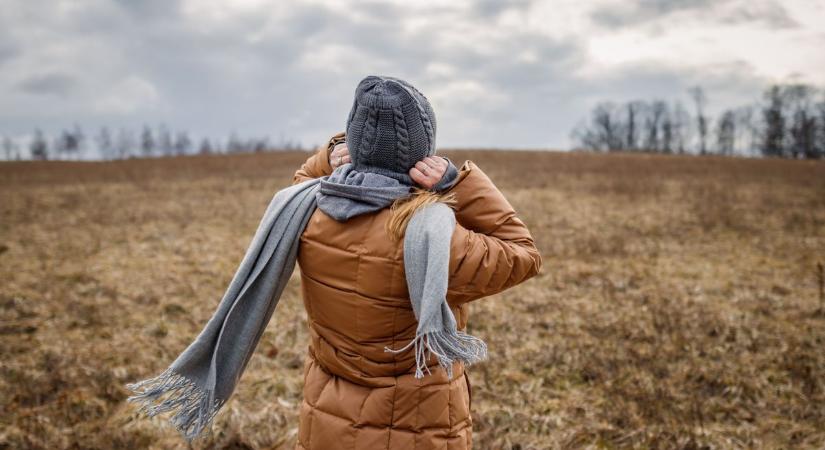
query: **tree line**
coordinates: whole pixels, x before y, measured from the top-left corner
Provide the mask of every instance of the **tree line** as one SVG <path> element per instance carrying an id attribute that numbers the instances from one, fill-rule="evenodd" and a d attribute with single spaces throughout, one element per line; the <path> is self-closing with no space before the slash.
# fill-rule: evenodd
<path id="1" fill-rule="evenodd" d="M 40 160 L 61 159 L 85 159 L 89 157 L 110 160 L 143 157 L 158 157 L 202 154 L 259 152 L 275 150 L 303 150 L 303 145 L 292 140 L 281 139 L 273 144 L 268 137 L 252 138 L 241 138 L 234 132 L 225 141 L 204 137 L 196 142 L 187 131 L 173 131 L 163 124 L 154 129 L 146 125 L 138 132 L 124 128 L 114 131 L 107 127 L 101 127 L 94 136 L 88 137 L 79 125 L 63 130 L 55 136 L 48 136 L 39 128 L 35 129 L 27 144 L 27 153 L 24 145 L 5 135 L 0 142 L 5 160 L 24 159 Z"/>
<path id="2" fill-rule="evenodd" d="M 816 159 L 825 157 L 825 92 L 805 84 L 776 84 L 764 90 L 761 101 L 724 110 L 715 118 L 707 114 L 707 97 L 701 86 L 689 89 L 690 109 L 680 101 L 667 102 L 663 100 L 616 102 L 600 102 L 592 110 L 589 118 L 578 125 L 571 134 L 577 148 L 598 151 L 640 151 L 664 153 L 737 155 Z"/>

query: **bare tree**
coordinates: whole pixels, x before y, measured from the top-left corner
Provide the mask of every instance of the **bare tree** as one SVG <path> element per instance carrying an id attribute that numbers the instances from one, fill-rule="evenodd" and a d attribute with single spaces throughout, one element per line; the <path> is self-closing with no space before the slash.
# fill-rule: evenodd
<path id="1" fill-rule="evenodd" d="M 49 152 L 48 143 L 40 129 L 35 129 L 34 135 L 30 144 L 30 148 L 31 158 L 35 160 L 47 160 L 49 157 Z"/>
<path id="2" fill-rule="evenodd" d="M 212 154 L 213 152 L 212 144 L 208 138 L 203 138 L 200 145 L 199 152 L 201 154 Z"/>
<path id="3" fill-rule="evenodd" d="M 149 157 L 153 156 L 156 146 L 154 137 L 152 131 L 148 125 L 144 125 L 143 129 L 141 133 L 141 149 L 143 157 Z"/>
<path id="4" fill-rule="evenodd" d="M 591 114 L 591 119 L 589 123 L 585 122 L 575 129 L 573 133 L 573 138 L 579 142 L 583 147 L 594 150 L 603 151 L 615 151 L 623 149 L 625 138 L 621 124 L 621 120 L 617 117 L 617 108 L 615 104 L 611 102 L 603 102 L 596 105 Z"/>
<path id="5" fill-rule="evenodd" d="M 664 153 L 669 154 L 674 152 L 674 121 L 669 107 L 666 106 L 663 112 L 661 126 L 662 131 L 661 150 Z"/>
<path id="6" fill-rule="evenodd" d="M 269 139 L 265 137 L 263 138 L 253 139 L 251 145 L 252 151 L 257 152 L 261 152 L 266 151 L 269 147 Z"/>
<path id="7" fill-rule="evenodd" d="M 717 144 L 718 152 L 722 155 L 729 156 L 733 154 L 736 142 L 736 118 L 735 113 L 731 110 L 726 110 L 719 118 L 717 122 L 716 132 L 717 138 Z"/>
<path id="8" fill-rule="evenodd" d="M 817 104 L 818 119 L 819 125 L 818 124 L 817 154 L 817 158 L 825 158 L 825 99 Z M 822 96 L 825 97 L 825 94 Z"/>
<path id="9" fill-rule="evenodd" d="M 638 118 L 644 105 L 641 101 L 631 101 L 626 104 L 626 122 L 625 126 L 626 130 L 625 149 L 634 150 L 638 148 L 638 124 L 639 120 Z"/>
<path id="10" fill-rule="evenodd" d="M 809 86 L 801 84 L 796 84 L 785 87 L 785 95 L 791 115 L 791 121 L 788 128 L 788 149 L 792 158 L 816 158 L 817 153 L 816 144 L 816 114 L 812 106 L 812 99 L 813 89 Z"/>
<path id="11" fill-rule="evenodd" d="M 699 153 L 703 155 L 707 153 L 707 136 L 708 132 L 707 125 L 708 120 L 704 113 L 706 102 L 706 97 L 703 90 L 700 86 L 695 86 L 689 90 L 690 94 L 693 98 L 696 110 L 696 117 L 697 129 L 699 137 Z"/>
<path id="12" fill-rule="evenodd" d="M 784 100 L 780 86 L 772 86 L 765 92 L 766 103 L 762 111 L 764 126 L 762 144 L 762 153 L 766 156 L 784 156 L 785 150 L 784 144 L 785 138 L 785 125 Z"/>
<path id="13" fill-rule="evenodd" d="M 660 150 L 660 124 L 666 108 L 666 104 L 663 101 L 657 100 L 651 104 L 645 123 L 645 139 L 644 148 L 649 151 L 656 151 Z"/>
<path id="14" fill-rule="evenodd" d="M 178 155 L 185 155 L 191 150 L 192 143 L 188 135 L 185 131 L 177 132 L 176 138 L 174 143 L 175 153 Z"/>
<path id="15" fill-rule="evenodd" d="M 18 149 L 17 145 L 13 139 L 8 136 L 4 136 L 2 142 L 2 146 L 5 156 L 5 160 L 9 161 L 13 159 L 13 156 L 17 153 Z"/>
<path id="16" fill-rule="evenodd" d="M 816 144 L 817 124 L 816 117 L 807 109 L 795 110 L 793 122 L 790 131 L 792 142 L 791 146 L 793 158 L 801 157 L 813 159 L 818 157 L 818 150 Z"/>
<path id="17" fill-rule="evenodd" d="M 80 153 L 82 144 L 84 137 L 82 132 L 77 124 L 73 130 L 63 130 L 55 142 L 55 151 L 57 154 L 64 155 L 66 159 L 71 159 L 73 157 L 76 159 Z"/>

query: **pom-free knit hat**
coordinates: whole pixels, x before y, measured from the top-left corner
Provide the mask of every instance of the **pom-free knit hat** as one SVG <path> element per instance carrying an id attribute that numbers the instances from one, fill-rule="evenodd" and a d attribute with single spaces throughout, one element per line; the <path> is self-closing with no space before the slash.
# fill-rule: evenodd
<path id="1" fill-rule="evenodd" d="M 408 82 L 394 77 L 370 75 L 363 79 L 356 88 L 354 101 L 346 123 L 346 140 L 354 170 L 379 173 L 410 185 L 414 184 L 408 173 L 415 163 L 435 153 L 436 121 L 434 112 L 427 98 Z"/>

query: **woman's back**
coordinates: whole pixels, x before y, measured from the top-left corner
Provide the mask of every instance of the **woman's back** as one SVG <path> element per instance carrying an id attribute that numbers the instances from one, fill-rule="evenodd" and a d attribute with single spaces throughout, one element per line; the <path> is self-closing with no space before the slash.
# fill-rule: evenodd
<path id="1" fill-rule="evenodd" d="M 374 386 L 386 385 L 386 381 L 374 380 L 381 377 L 392 377 L 414 371 L 415 358 L 412 352 L 398 355 L 384 351 L 384 347 L 399 348 L 415 337 L 417 322 L 408 296 L 401 242 L 392 241 L 385 230 L 385 224 L 390 215 L 389 208 L 373 213 L 360 215 L 339 223 L 317 208 L 301 237 L 298 260 L 302 276 L 302 291 L 312 335 L 314 353 L 320 362 L 338 375 L 354 382 Z M 451 307 L 461 328 L 465 327 L 464 307 Z"/>

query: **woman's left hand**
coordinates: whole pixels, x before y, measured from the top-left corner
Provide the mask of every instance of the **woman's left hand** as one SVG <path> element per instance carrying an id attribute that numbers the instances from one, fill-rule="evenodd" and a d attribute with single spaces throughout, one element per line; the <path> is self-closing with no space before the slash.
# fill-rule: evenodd
<path id="1" fill-rule="evenodd" d="M 417 183 L 426 189 L 430 189 L 438 183 L 444 175 L 448 166 L 447 160 L 439 156 L 429 156 L 418 162 L 409 172 L 410 177 Z"/>
<path id="2" fill-rule="evenodd" d="M 333 171 L 343 164 L 352 163 L 346 142 L 342 142 L 336 145 L 335 145 L 329 156 L 329 162 L 331 167 Z"/>

